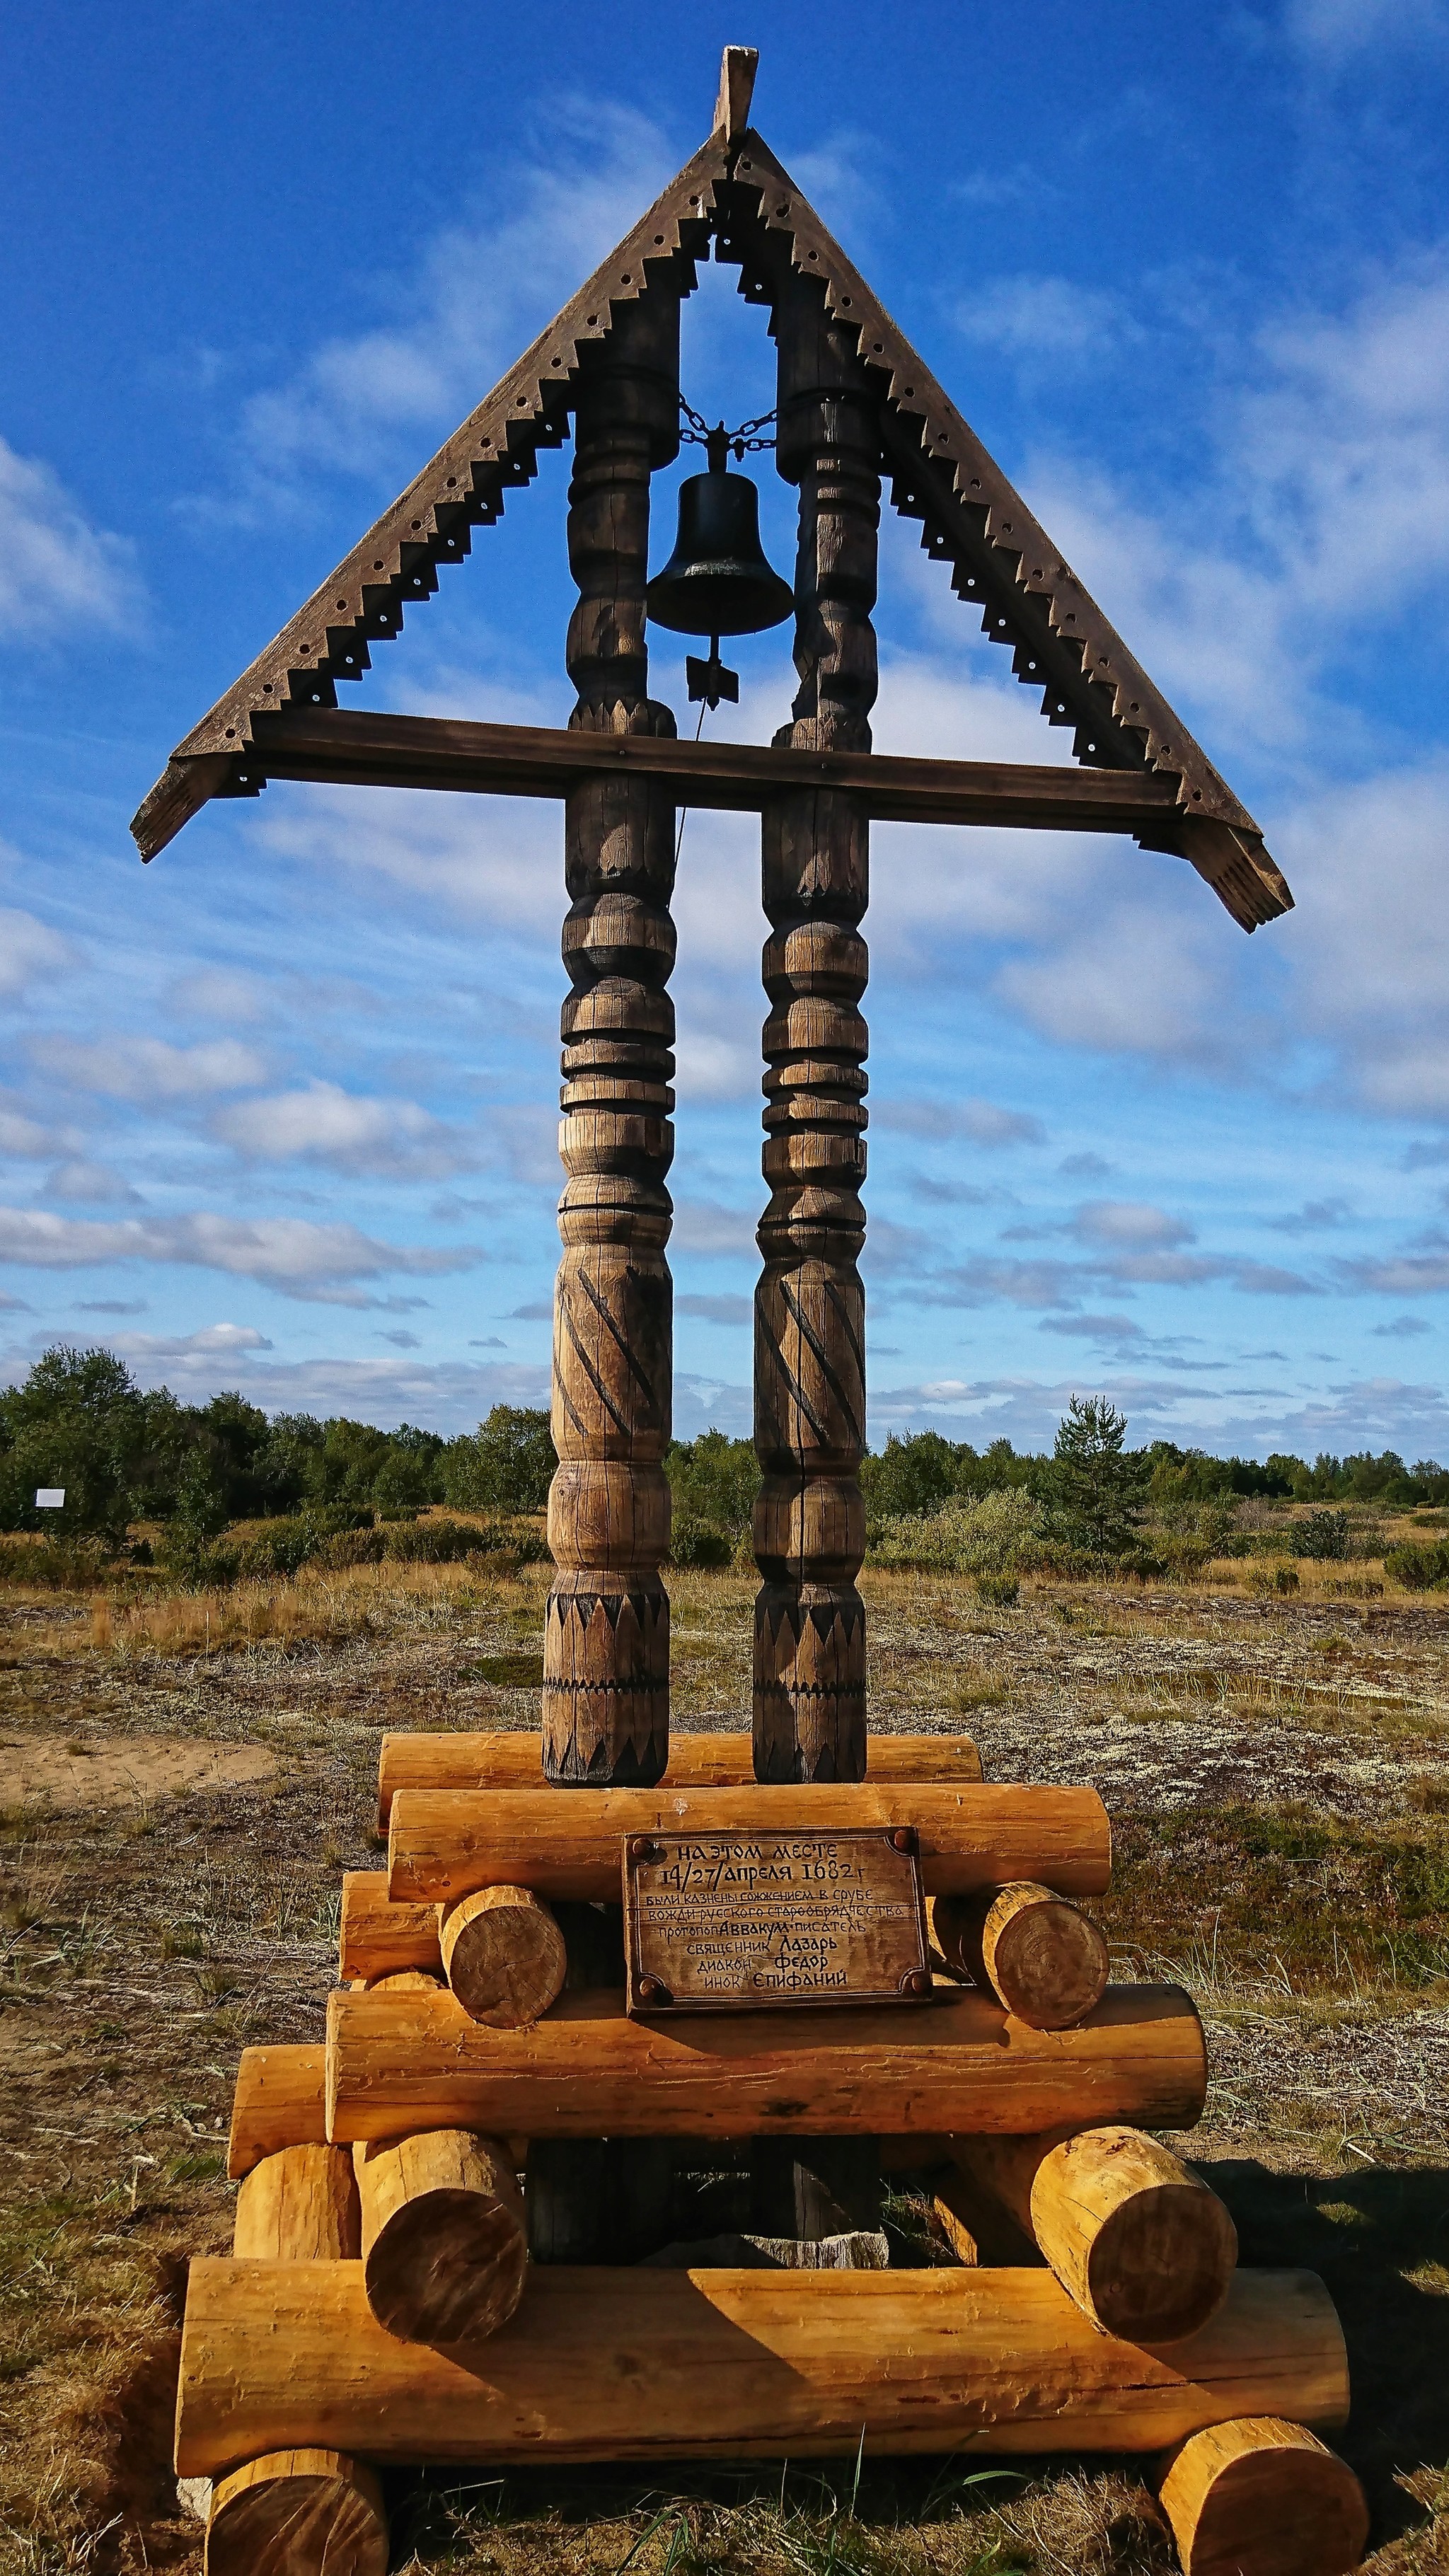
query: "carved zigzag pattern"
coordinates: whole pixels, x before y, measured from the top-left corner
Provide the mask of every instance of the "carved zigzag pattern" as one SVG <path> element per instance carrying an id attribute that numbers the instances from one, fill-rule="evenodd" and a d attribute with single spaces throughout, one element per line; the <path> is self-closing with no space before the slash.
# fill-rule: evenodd
<path id="1" fill-rule="evenodd" d="M 582 353 L 609 333 L 611 310 L 662 284 L 688 295 L 713 233 L 717 258 L 740 264 L 746 299 L 771 304 L 782 259 L 821 281 L 831 315 L 856 331 L 860 356 L 881 381 L 883 438 L 897 509 L 922 521 L 925 551 L 949 564 L 958 595 L 979 609 L 987 636 L 1011 648 L 1017 677 L 1041 690 L 1049 722 L 1073 727 L 1076 757 L 1097 766 L 1149 767 L 1177 778 L 1179 808 L 1193 830 L 1139 841 L 1186 854 L 1246 929 L 1289 909 L 1292 899 L 1252 820 L 775 157 L 752 129 L 732 144 L 715 133 L 581 291 L 187 739 L 132 824 L 143 857 L 155 854 L 210 795 L 256 793 L 245 759 L 255 716 L 294 704 L 335 705 L 336 680 L 361 677 L 370 643 L 400 632 L 404 606 L 432 594 L 440 566 L 468 554 L 471 529 L 499 517 L 507 490 L 532 478 L 540 448 L 563 443 Z"/>

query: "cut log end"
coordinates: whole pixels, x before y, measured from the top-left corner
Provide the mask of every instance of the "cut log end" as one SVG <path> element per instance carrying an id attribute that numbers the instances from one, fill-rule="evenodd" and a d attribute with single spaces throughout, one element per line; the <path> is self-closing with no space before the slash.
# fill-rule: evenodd
<path id="1" fill-rule="evenodd" d="M 527 2234 L 523 2202 L 510 2151 L 504 2144 L 458 2130 L 437 2130 L 355 2150 L 362 2214 L 363 2279 L 368 2304 L 378 2324 L 399 2340 L 447 2344 L 485 2339 L 512 2316 L 522 2295 L 527 2261 Z"/>
<path id="2" fill-rule="evenodd" d="M 1193 2335 L 1209 2321 L 1224 2301 L 1237 2258 L 1237 2236 L 1229 2211 L 1214 2193 L 1184 2171 L 1183 2178 L 1142 2189 L 1104 2220 L 1086 2262 L 1087 2306 L 1106 2330 L 1152 2345 L 1169 2344 Z"/>
<path id="3" fill-rule="evenodd" d="M 1098 1926 L 1073 1903 L 1048 1886 L 1020 1880 L 977 1896 L 938 1897 L 933 1911 L 937 1944 L 950 1967 L 992 1988 L 1014 2016 L 1041 2030 L 1073 2026 L 1098 2004 L 1109 1980 L 1110 1964 L 1106 1942 Z"/>
<path id="4" fill-rule="evenodd" d="M 355 2260 L 360 2252 L 360 2211 L 352 2158 L 345 2147 L 302 2143 L 263 2157 L 242 2180 L 236 2203 L 233 2252 L 239 2260 Z"/>
<path id="5" fill-rule="evenodd" d="M 954 2140 L 953 2157 L 966 2176 L 993 2196 L 1030 2235 L 1063 2286 L 1098 2326 L 1136 2344 L 1171 2345 L 1198 2332 L 1216 2315 L 1229 2293 L 1237 2258 L 1237 2235 L 1228 2209 L 1199 2177 L 1157 2140 L 1132 2127 L 1113 2124 L 1090 2127 L 1064 2136 L 1061 2130 L 1014 2137 L 968 2136 Z"/>
<path id="6" fill-rule="evenodd" d="M 1351 2469 L 1303 2426 L 1271 2417 L 1236 2419 L 1196 2433 L 1178 2451 L 1161 2485 L 1161 2501 L 1176 2540 L 1184 2576 L 1342 2576 L 1359 2563 L 1367 2541 L 1370 2515 L 1361 2485 Z"/>
<path id="7" fill-rule="evenodd" d="M 389 2556 L 388 2527 L 379 2483 L 373 2472 L 345 2453 L 324 2449 L 302 2449 L 267 2453 L 218 2481 L 213 2495 L 205 2549 L 205 2576 L 386 2576 Z"/>
<path id="8" fill-rule="evenodd" d="M 549 1906 L 524 1887 L 487 1886 L 464 1899 L 444 1917 L 441 1933 L 442 1956 L 453 1993 L 474 2021 L 495 2028 L 518 2028 L 537 2021 L 563 1990 L 568 1964 L 564 1936 Z"/>

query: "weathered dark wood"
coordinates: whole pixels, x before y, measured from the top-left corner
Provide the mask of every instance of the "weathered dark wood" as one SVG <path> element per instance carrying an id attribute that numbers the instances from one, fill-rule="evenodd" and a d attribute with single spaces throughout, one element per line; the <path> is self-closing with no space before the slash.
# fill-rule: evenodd
<path id="1" fill-rule="evenodd" d="M 781 791 L 827 785 L 857 792 L 873 820 L 1156 833 L 1178 823 L 1190 832 L 1171 778 L 1153 771 L 905 757 L 793 745 L 680 740 L 672 736 L 633 734 L 598 740 L 573 730 L 496 724 L 368 710 L 302 709 L 255 720 L 255 747 L 238 766 L 253 786 L 272 778 L 310 783 L 405 787 L 563 799 L 582 776 L 599 771 L 658 781 L 669 788 L 678 806 L 752 812 Z"/>
<path id="2" fill-rule="evenodd" d="M 772 1194 L 757 1235 L 765 1262 L 755 1304 L 755 1445 L 763 1480 L 754 1515 L 754 1549 L 763 1580 L 755 1613 L 753 1733 L 759 1781 L 859 1781 L 866 1773 L 866 1615 L 855 1582 L 865 1549 L 864 1507 L 856 1478 L 865 1440 L 864 1293 L 856 1262 L 864 1240 L 865 1024 L 858 1007 L 867 979 L 867 951 L 857 928 L 868 898 L 868 812 L 851 788 L 812 785 L 767 798 L 763 808 L 763 904 L 773 928 L 762 961 L 767 994 L 764 1173 Z M 777 291 L 779 472 L 800 487 L 794 656 L 801 683 L 780 747 L 810 754 L 868 754 L 877 669 L 874 629 L 880 449 L 877 403 L 847 333 L 830 323 L 816 282 L 796 277 Z"/>
<path id="3" fill-rule="evenodd" d="M 675 806 L 657 780 L 593 771 L 569 788 L 565 821 L 569 910 L 562 943 L 573 990 L 563 1009 L 562 1159 L 568 1176 L 558 1215 L 564 1250 L 556 1282 L 552 1429 L 559 1462 L 549 1495 L 548 1532 L 556 1569 L 544 1627 L 543 1772 L 555 1784 L 603 1786 L 657 1782 L 668 1757 L 668 1602 L 659 1571 L 670 1533 L 669 1490 L 662 1465 L 671 1423 L 672 1289 L 665 1253 L 673 1212 L 665 1181 L 673 1151 L 673 1007 L 665 990 L 676 943 L 668 906 L 674 878 Z M 571 729 L 590 740 L 673 734 L 673 714 L 648 698 L 645 617 L 650 471 L 677 452 L 679 305 L 661 289 L 623 313 L 579 386 L 576 457 L 569 501 L 569 554 L 580 597 L 568 630 L 568 667 L 579 693 Z"/>

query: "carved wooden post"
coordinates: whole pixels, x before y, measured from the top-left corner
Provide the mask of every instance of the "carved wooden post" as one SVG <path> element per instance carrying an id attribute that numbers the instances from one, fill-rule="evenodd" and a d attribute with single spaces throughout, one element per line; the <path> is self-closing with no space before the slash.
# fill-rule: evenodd
<path id="1" fill-rule="evenodd" d="M 771 797 L 763 810 L 763 905 L 774 929 L 764 948 L 766 1095 L 763 1171 L 772 1193 L 758 1236 L 765 1263 L 756 1298 L 755 1443 L 764 1479 L 755 1517 L 755 1552 L 763 1579 L 755 1610 L 754 1766 L 759 1780 L 860 1780 L 867 1764 L 865 1612 L 854 1582 L 864 1554 L 864 1512 L 857 1477 L 865 1436 L 864 1297 L 856 1262 L 864 1240 L 865 1023 L 857 1006 L 867 981 L 867 949 L 856 928 L 868 899 L 868 820 L 858 796 L 825 788 Z M 829 322 L 819 285 L 790 273 L 775 301 L 779 393 L 778 470 L 800 488 L 794 723 L 774 738 L 794 747 L 868 750 L 878 665 L 870 613 L 875 601 L 880 449 L 877 402 L 849 334 Z"/>
<path id="2" fill-rule="evenodd" d="M 659 1573 L 670 1532 L 669 1492 L 662 1465 L 671 1419 L 672 1289 L 665 1253 L 673 1211 L 665 1180 L 672 1156 L 673 1008 L 665 990 L 676 947 L 668 906 L 673 884 L 675 808 L 664 787 L 606 776 L 572 788 L 566 802 L 567 913 L 562 950 L 574 990 L 564 1006 L 561 1153 L 568 1177 L 558 1218 L 564 1249 L 556 1283 L 552 1427 L 559 1463 L 549 1497 L 548 1532 L 556 1570 L 545 1616 L 543 1770 L 555 1782 L 596 1786 L 655 1783 L 668 1761 L 669 1606 Z M 579 694 L 570 727 L 598 733 L 675 733 L 671 711 L 648 699 L 644 619 L 650 471 L 678 452 L 678 292 L 659 284 L 640 303 L 622 307 L 579 388 L 568 528 L 570 563 L 581 594 L 568 629 L 567 664 Z"/>

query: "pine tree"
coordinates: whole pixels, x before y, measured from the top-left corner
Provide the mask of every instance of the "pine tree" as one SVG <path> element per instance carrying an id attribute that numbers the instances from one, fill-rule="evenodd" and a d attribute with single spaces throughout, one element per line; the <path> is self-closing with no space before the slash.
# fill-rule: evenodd
<path id="1" fill-rule="evenodd" d="M 1128 1420 L 1105 1399 L 1073 1395 L 1057 1430 L 1051 1479 L 1053 1500 L 1070 1543 L 1104 1562 L 1125 1554 L 1133 1547 L 1149 1470 L 1147 1457 L 1123 1449 Z"/>

